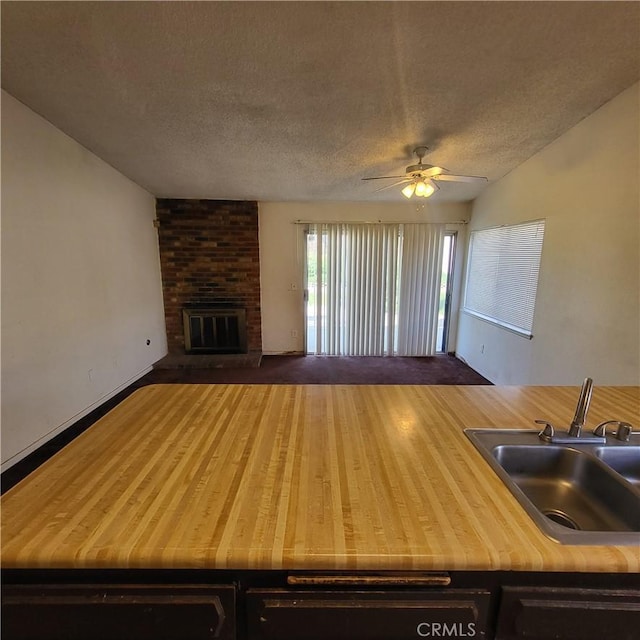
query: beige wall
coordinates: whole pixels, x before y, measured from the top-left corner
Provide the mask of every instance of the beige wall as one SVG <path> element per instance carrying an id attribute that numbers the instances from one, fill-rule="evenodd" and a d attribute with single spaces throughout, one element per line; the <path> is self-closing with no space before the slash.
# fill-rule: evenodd
<path id="1" fill-rule="evenodd" d="M 486 190 L 473 204 L 470 230 L 543 218 L 547 219 L 533 329 L 534 337 L 528 340 L 462 312 L 459 319 L 457 353 L 473 367 L 496 384 L 580 384 L 585 376 L 593 377 L 595 384 L 635 385 L 640 383 L 640 209 L 639 88 L 637 84 L 611 101 Z"/>
<path id="2" fill-rule="evenodd" d="M 2 463 L 8 467 L 141 375 L 166 352 L 157 238 L 152 222 L 155 216 L 155 201 L 153 197 L 3 91 L 2 102 Z"/>
<path id="3" fill-rule="evenodd" d="M 263 354 L 274 354 L 304 351 L 303 253 L 302 228 L 296 221 L 329 221 L 435 222 L 456 222 L 469 219 L 470 208 L 467 203 L 439 203 L 412 200 L 398 203 L 259 203 L 259 227 L 261 278 L 262 334 Z M 450 229 L 458 231 L 460 246 L 464 246 L 466 239 L 466 225 L 452 225 Z M 463 252 L 462 248 L 458 253 L 459 261 L 457 273 L 461 274 Z M 450 349 L 455 345 L 455 321 L 452 325 L 453 334 L 450 340 Z M 453 299 L 454 314 L 458 299 L 457 294 Z M 297 337 L 292 337 L 292 331 L 297 332 Z"/>

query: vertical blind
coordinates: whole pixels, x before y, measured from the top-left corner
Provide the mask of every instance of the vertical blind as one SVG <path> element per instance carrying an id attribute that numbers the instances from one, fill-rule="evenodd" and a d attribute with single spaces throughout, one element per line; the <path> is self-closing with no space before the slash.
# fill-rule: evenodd
<path id="1" fill-rule="evenodd" d="M 433 355 L 436 350 L 437 329 L 442 263 L 442 252 L 444 233 L 444 225 L 404 224 L 402 231 L 402 257 L 400 279 L 400 288 L 398 304 L 398 343 L 396 354 L 401 356 L 424 355 Z"/>
<path id="2" fill-rule="evenodd" d="M 545 225 L 544 219 L 521 224 L 474 231 L 470 235 L 464 305 L 464 311 L 529 337 L 532 336 L 534 312 Z"/>
<path id="3" fill-rule="evenodd" d="M 442 244 L 444 225 L 424 224 L 370 224 L 321 223 L 310 225 L 307 232 L 316 236 L 315 271 L 316 275 L 315 306 L 315 353 L 329 355 L 431 355 L 435 353 Z"/>

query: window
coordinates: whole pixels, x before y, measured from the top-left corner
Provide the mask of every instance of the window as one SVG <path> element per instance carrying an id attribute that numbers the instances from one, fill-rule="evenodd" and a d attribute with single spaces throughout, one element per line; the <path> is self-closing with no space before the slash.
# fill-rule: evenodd
<path id="1" fill-rule="evenodd" d="M 448 348 L 448 342 L 449 328 L 451 316 L 451 301 L 452 295 L 457 232 L 446 232 L 443 241 L 443 251 L 441 273 L 440 295 L 439 304 L 436 348 L 436 352 L 442 353 L 446 353 Z"/>
<path id="2" fill-rule="evenodd" d="M 521 224 L 474 231 L 470 235 L 464 306 L 466 312 L 530 338 L 532 334 L 534 311 L 545 224 L 544 219 Z"/>

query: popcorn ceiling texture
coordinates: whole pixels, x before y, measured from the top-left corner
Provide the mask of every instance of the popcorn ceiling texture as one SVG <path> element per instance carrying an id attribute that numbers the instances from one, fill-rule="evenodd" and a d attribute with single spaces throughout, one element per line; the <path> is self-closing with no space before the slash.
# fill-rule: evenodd
<path id="1" fill-rule="evenodd" d="M 402 201 L 399 189 L 375 190 L 389 182 L 362 182 L 364 176 L 397 175 L 416 159 L 410 151 L 421 143 L 431 148 L 424 162 L 444 166 L 453 172 L 499 179 L 640 78 L 640 2 L 2 2 L 2 87 L 156 197 L 273 201 Z M 486 186 L 446 182 L 432 200 L 471 200 Z"/>

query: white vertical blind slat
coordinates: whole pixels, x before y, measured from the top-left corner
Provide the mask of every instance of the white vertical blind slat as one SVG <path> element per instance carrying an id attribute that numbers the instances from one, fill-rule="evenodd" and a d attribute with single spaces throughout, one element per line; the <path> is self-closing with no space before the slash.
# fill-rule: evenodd
<path id="1" fill-rule="evenodd" d="M 403 229 L 402 262 L 398 310 L 399 317 L 397 355 L 410 356 L 426 356 L 435 354 L 437 331 L 439 290 L 440 286 L 444 225 L 405 224 Z"/>
<path id="2" fill-rule="evenodd" d="M 323 308 L 322 283 L 321 275 L 322 273 L 322 256 L 323 244 L 322 239 L 324 235 L 322 228 L 315 228 L 317 241 L 316 250 L 316 271 L 317 275 L 316 286 L 316 340 L 317 350 L 323 343 L 322 337 L 323 325 L 321 314 Z"/>
<path id="3" fill-rule="evenodd" d="M 443 225 L 353 224 L 337 224 L 327 223 L 310 227 L 317 235 L 316 330 L 316 353 L 331 355 L 431 355 L 435 350 Z"/>

